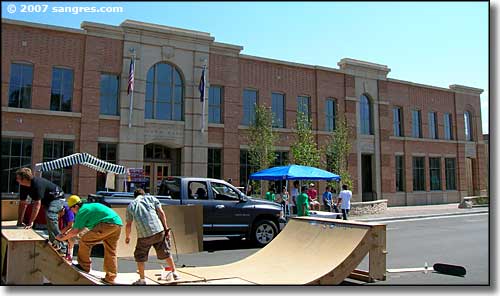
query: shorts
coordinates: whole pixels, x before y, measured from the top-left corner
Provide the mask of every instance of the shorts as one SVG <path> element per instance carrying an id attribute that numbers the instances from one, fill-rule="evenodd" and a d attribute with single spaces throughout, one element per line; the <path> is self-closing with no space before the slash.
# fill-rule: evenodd
<path id="1" fill-rule="evenodd" d="M 170 240 L 166 238 L 164 230 L 161 232 L 148 237 L 142 238 L 138 238 L 136 246 L 134 253 L 134 257 L 136 262 L 146 262 L 148 259 L 149 251 L 152 246 L 155 248 L 157 255 L 157 259 L 162 260 L 171 257 L 170 251 L 171 247 Z"/>

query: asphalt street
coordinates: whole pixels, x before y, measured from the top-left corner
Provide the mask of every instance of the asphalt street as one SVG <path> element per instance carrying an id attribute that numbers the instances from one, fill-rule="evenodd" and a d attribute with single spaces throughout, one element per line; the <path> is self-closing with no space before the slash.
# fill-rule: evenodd
<path id="1" fill-rule="evenodd" d="M 468 273 L 463 277 L 459 277 L 441 274 L 432 271 L 402 272 L 388 272 L 386 281 L 381 281 L 367 285 L 489 285 L 489 244 L 488 213 L 477 214 L 391 221 L 384 221 L 387 225 L 387 270 L 407 268 L 423 268 L 426 262 L 430 269 L 434 263 L 445 263 L 464 266 Z M 245 240 L 237 241 L 231 241 L 226 238 L 211 238 L 204 239 L 204 252 L 189 254 L 174 255 L 177 266 L 206 266 L 226 264 L 240 260 L 254 253 L 259 250 Z M 119 259 L 119 272 L 133 272 L 137 269 L 133 258 Z M 146 269 L 156 269 L 163 263 L 152 256 L 146 265 Z M 368 255 L 357 269 L 368 270 Z M 102 265 L 102 258 L 93 257 L 94 265 L 99 269 Z M 366 284 L 348 280 L 347 284 Z M 335 252 L 335 246 L 332 246 L 332 252 Z"/>

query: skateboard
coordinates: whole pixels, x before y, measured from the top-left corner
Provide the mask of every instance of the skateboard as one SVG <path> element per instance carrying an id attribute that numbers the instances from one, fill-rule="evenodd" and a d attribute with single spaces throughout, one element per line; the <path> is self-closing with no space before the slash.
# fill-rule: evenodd
<path id="1" fill-rule="evenodd" d="M 466 273 L 466 269 L 464 267 L 455 265 L 441 263 L 437 263 L 433 265 L 434 272 L 435 271 L 444 274 L 445 274 L 464 277 Z"/>
<path id="2" fill-rule="evenodd" d="M 55 253 L 59 255 L 59 262 L 57 262 L 58 266 L 65 263 L 69 265 L 70 267 L 79 272 L 90 279 L 101 283 L 105 285 L 112 285 L 104 280 L 100 277 L 92 274 L 88 272 L 82 270 L 73 265 L 72 261 L 70 261 L 66 260 L 65 255 L 59 253 L 58 249 L 54 247 L 52 243 L 47 238 L 44 243 L 51 248 Z"/>

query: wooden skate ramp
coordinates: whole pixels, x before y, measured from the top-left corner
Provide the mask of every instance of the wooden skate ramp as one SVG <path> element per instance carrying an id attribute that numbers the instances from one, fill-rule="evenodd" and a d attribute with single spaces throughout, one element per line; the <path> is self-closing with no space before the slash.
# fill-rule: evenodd
<path id="1" fill-rule="evenodd" d="M 339 284 L 352 273 L 366 255 L 370 253 L 370 272 L 357 271 L 358 277 L 366 277 L 366 281 L 385 280 L 385 242 L 385 225 L 344 221 L 335 219 L 327 219 L 302 217 L 291 219 L 284 229 L 270 244 L 254 254 L 240 261 L 226 265 L 207 267 L 179 268 L 180 272 L 200 278 L 206 281 L 228 278 L 239 278 L 250 283 L 265 285 L 303 285 L 307 284 L 320 285 L 334 285 Z M 184 283 L 189 284 L 189 280 Z"/>

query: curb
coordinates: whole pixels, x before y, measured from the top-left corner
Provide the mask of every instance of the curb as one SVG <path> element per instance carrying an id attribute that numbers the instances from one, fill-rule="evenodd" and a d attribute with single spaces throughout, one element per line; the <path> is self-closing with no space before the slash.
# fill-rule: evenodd
<path id="1" fill-rule="evenodd" d="M 354 219 L 354 216 L 352 220 L 368 222 L 391 221 L 406 220 L 410 219 L 427 218 L 434 217 L 455 216 L 469 215 L 474 214 L 478 214 L 489 213 L 489 210 L 478 210 L 480 211 L 464 212 L 445 213 L 437 214 L 420 215 L 406 216 L 386 217 L 376 218 L 372 218 Z"/>

